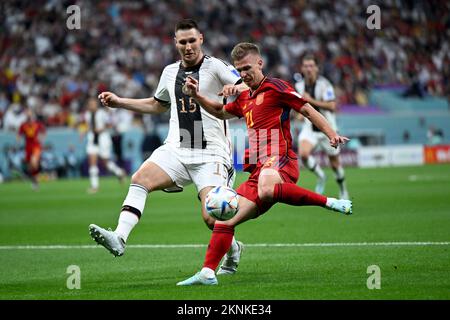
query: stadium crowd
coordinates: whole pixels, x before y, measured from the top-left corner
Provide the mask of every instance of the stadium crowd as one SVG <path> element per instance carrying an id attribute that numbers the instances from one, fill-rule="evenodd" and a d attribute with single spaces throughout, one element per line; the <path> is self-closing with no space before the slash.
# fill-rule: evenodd
<path id="1" fill-rule="evenodd" d="M 307 0 L 288 1 L 274 0 L 238 1 L 234 0 L 138 1 L 73 1 L 37 0 L 33 1 L 1 1 L 0 10 L 0 125 L 3 130 L 16 130 L 24 118 L 23 109 L 30 106 L 48 126 L 76 126 L 88 97 L 108 89 L 122 96 L 145 97 L 152 95 L 163 67 L 178 58 L 173 45 L 173 27 L 180 18 L 191 17 L 197 19 L 205 37 L 205 52 L 229 61 L 230 50 L 239 40 L 260 43 L 265 49 L 268 74 L 291 81 L 299 70 L 300 56 L 307 51 L 316 52 L 321 63 L 324 75 L 334 83 L 339 104 L 367 104 L 367 90 L 377 85 L 401 84 L 432 95 L 450 97 L 450 56 L 449 51 L 450 3 L 446 1 L 416 1 L 398 0 L 372 1 L 345 0 L 341 1 Z M 365 27 L 369 14 L 365 11 L 370 4 L 378 4 L 381 10 L 381 30 L 372 30 Z M 81 8 L 81 27 L 78 31 L 67 28 L 66 21 L 70 14 L 65 11 L 73 3 Z M 168 114 L 154 119 L 161 122 Z"/>

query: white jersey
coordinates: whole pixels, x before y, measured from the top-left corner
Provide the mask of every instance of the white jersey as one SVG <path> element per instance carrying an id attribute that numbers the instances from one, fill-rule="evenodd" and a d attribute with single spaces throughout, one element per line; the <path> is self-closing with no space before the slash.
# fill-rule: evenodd
<path id="1" fill-rule="evenodd" d="M 99 109 L 94 113 L 94 115 L 92 111 L 87 111 L 85 114 L 84 120 L 85 120 L 89 127 L 89 133 L 92 134 L 94 129 L 96 130 L 103 131 L 105 130 L 110 122 L 110 118 L 108 113 L 104 110 L 103 109 Z"/>
<path id="2" fill-rule="evenodd" d="M 109 159 L 111 154 L 112 141 L 110 133 L 107 127 L 110 122 L 110 118 L 108 112 L 103 109 L 99 109 L 93 113 L 92 111 L 87 111 L 84 116 L 85 120 L 89 127 L 87 135 L 87 150 L 86 148 L 88 154 L 97 154 L 101 157 L 105 159 Z M 93 130 L 97 130 L 101 131 L 98 135 Z"/>
<path id="3" fill-rule="evenodd" d="M 158 102 L 171 108 L 171 112 L 168 135 L 164 143 L 172 145 L 176 151 L 179 158 L 185 163 L 199 163 L 220 161 L 232 165 L 232 151 L 227 121 L 221 120 L 209 114 L 192 98 L 182 92 L 182 88 L 188 75 L 199 81 L 199 91 L 212 100 L 222 102 L 222 97 L 217 96 L 225 84 L 235 84 L 241 79 L 234 67 L 219 59 L 205 55 L 202 61 L 196 66 L 184 68 L 180 61 L 166 66 L 162 74 L 154 97 Z"/>
<path id="4" fill-rule="evenodd" d="M 308 86 L 305 90 L 305 80 L 303 79 L 295 84 L 296 91 L 302 95 L 306 92 L 305 91 L 309 93 L 313 99 L 321 101 L 331 101 L 335 100 L 335 95 L 333 87 L 331 83 L 323 76 L 319 76 L 316 81 L 312 86 Z M 337 125 L 336 121 L 335 112 L 325 109 L 312 106 L 326 118 L 333 130 L 337 131 Z M 316 132 L 320 132 L 320 130 L 313 125 L 309 120 L 305 118 L 304 128 Z"/>

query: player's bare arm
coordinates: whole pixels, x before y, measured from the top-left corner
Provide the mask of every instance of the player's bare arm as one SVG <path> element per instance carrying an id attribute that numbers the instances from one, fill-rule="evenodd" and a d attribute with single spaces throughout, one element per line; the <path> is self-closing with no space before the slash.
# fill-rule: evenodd
<path id="1" fill-rule="evenodd" d="M 111 92 L 102 92 L 98 97 L 101 102 L 105 107 L 116 108 L 120 108 L 128 110 L 139 113 L 155 114 L 159 114 L 164 112 L 169 109 L 163 105 L 153 97 L 141 99 L 124 98 L 120 97 L 115 94 Z"/>
<path id="2" fill-rule="evenodd" d="M 187 77 L 185 84 L 183 88 L 184 93 L 190 96 L 196 100 L 207 112 L 216 117 L 223 120 L 228 119 L 235 117 L 234 115 L 229 113 L 224 110 L 222 103 L 212 100 L 201 94 L 198 89 L 198 81 L 191 77 Z"/>
<path id="3" fill-rule="evenodd" d="M 302 95 L 302 97 L 309 102 L 308 103 L 317 108 L 320 108 L 325 109 L 331 111 L 335 111 L 336 109 L 336 103 L 334 100 L 330 101 L 320 101 L 313 98 L 306 92 Z"/>
<path id="4" fill-rule="evenodd" d="M 227 98 L 231 96 L 236 96 L 248 89 L 248 87 L 245 83 L 241 83 L 239 84 L 230 84 L 224 85 L 224 86 L 221 92 L 218 93 L 218 95 Z"/>
<path id="5" fill-rule="evenodd" d="M 336 148 L 339 144 L 343 144 L 349 140 L 347 137 L 341 136 L 336 133 L 331 127 L 328 123 L 324 116 L 313 108 L 308 102 L 301 108 L 300 113 L 304 116 L 309 120 L 325 134 L 330 140 L 330 145 Z"/>

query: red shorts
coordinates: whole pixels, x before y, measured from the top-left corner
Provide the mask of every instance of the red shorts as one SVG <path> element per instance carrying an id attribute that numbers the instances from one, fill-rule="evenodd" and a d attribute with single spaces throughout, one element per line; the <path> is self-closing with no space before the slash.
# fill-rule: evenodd
<path id="1" fill-rule="evenodd" d="M 41 146 L 39 145 L 32 145 L 30 146 L 26 146 L 25 151 L 25 160 L 28 164 L 30 162 L 32 157 L 34 156 L 40 158 L 40 157 L 42 150 Z"/>
<path id="2" fill-rule="evenodd" d="M 297 183 L 299 176 L 299 169 L 297 157 L 292 155 L 275 156 L 267 158 L 264 162 L 258 162 L 246 182 L 242 183 L 236 190 L 238 194 L 255 203 L 259 210 L 259 215 L 260 215 L 268 211 L 274 204 L 274 202 L 265 202 L 260 200 L 258 196 L 258 181 L 260 173 L 264 169 L 269 168 L 277 170 L 284 182 L 293 183 Z"/>

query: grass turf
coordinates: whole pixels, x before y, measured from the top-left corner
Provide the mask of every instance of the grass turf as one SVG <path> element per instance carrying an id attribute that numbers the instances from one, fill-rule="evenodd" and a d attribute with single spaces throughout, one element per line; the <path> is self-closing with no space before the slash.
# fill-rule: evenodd
<path id="1" fill-rule="evenodd" d="M 143 218 L 130 237 L 128 244 L 204 244 L 200 247 L 176 248 L 129 248 L 123 257 L 115 258 L 102 248 L 18 249 L 17 245 L 92 245 L 87 226 L 91 223 L 115 227 L 119 211 L 128 188 L 111 178 L 101 178 L 101 192 L 95 195 L 86 194 L 87 180 L 65 180 L 42 183 L 39 192 L 33 192 L 27 183 L 13 182 L 0 185 L 0 259 L 3 270 L 0 274 L 0 299 L 251 299 L 450 299 L 450 245 L 377 246 L 277 247 L 246 246 L 237 275 L 219 277 L 219 287 L 176 287 L 175 283 L 195 273 L 201 266 L 210 234 L 201 219 L 195 189 L 191 186 L 179 194 L 151 193 Z M 294 207 L 278 204 L 262 217 L 239 226 L 236 230 L 236 237 L 247 244 L 397 242 L 450 242 L 450 165 L 435 165 L 419 167 L 368 169 L 347 168 L 347 179 L 354 205 L 354 215 L 344 216 L 320 208 L 306 207 Z M 81 290 L 69 290 L 66 286 L 68 265 L 78 265 L 81 272 Z M 379 265 L 381 272 L 381 290 L 369 290 L 366 285 L 369 265 Z M 301 173 L 300 185 L 310 189 L 314 189 L 314 177 L 304 169 Z M 329 170 L 327 194 L 336 196 L 338 190 Z M 236 185 L 245 180 L 247 174 L 239 174 Z"/>

